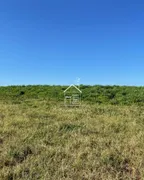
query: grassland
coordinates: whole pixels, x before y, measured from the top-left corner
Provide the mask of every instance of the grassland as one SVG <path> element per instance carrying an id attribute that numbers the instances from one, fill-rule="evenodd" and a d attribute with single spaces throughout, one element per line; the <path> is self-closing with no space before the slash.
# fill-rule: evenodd
<path id="1" fill-rule="evenodd" d="M 58 103 L 42 99 L 26 99 L 18 101 L 4 100 L 0 100 L 0 180 L 35 180 L 39 179 L 44 180 L 123 180 L 127 179 L 138 180 L 144 179 L 144 106 L 133 105 L 129 106 L 96 104 L 91 105 L 84 103 L 82 107 L 76 108 L 67 108 L 63 107 Z"/>

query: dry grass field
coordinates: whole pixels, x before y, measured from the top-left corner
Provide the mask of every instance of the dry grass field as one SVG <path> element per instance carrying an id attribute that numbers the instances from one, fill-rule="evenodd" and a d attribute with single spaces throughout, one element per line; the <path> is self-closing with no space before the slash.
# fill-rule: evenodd
<path id="1" fill-rule="evenodd" d="M 74 180 L 139 180 L 144 179 L 144 106 L 123 106 L 101 105 L 93 105 L 83 104 L 83 106 L 78 108 L 67 108 L 63 107 L 58 104 L 40 100 L 26 100 L 22 102 L 12 103 L 11 101 L 7 102 L 0 102 L 0 180 Z"/>

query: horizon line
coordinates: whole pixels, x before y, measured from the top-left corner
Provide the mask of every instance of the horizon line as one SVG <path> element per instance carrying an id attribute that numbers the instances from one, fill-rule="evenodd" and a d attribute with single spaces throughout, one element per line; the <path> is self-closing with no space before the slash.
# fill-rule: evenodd
<path id="1" fill-rule="evenodd" d="M 19 87 L 24 86 L 69 86 L 72 84 L 10 84 L 6 85 L 0 85 L 0 87 L 6 87 L 17 86 L 21 86 Z M 86 86 L 117 86 L 124 87 L 122 86 L 129 87 L 144 87 L 144 85 L 135 85 L 121 84 L 79 84 L 79 85 L 75 84 L 73 85 L 77 86 L 81 86 L 81 85 Z"/>

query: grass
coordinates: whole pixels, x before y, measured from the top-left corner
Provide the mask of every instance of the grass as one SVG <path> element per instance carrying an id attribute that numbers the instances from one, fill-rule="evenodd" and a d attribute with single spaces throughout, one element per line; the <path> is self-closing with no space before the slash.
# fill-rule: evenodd
<path id="1" fill-rule="evenodd" d="M 27 100 L 20 102 L 0 102 L 0 179 L 5 180 L 34 180 L 38 179 L 45 180 L 123 180 L 128 179 L 139 180 L 144 179 L 144 106 L 122 106 L 100 105 L 93 105 L 83 104 L 83 106 L 78 108 L 66 108 L 59 105 L 61 104 L 52 104 L 48 101 L 34 100 Z"/>

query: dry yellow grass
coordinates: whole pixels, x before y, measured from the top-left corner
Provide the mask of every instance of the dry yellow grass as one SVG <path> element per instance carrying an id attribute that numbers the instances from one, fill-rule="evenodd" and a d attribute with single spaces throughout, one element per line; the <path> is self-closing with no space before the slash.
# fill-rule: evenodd
<path id="1" fill-rule="evenodd" d="M 121 180 L 129 179 L 138 180 L 144 179 L 144 107 L 132 106 L 86 105 L 86 104 L 79 108 L 68 108 L 62 107 L 58 104 L 51 104 L 50 102 L 37 100 L 29 100 L 16 104 L 0 102 L 0 180 L 34 180 L 38 179 L 45 180 Z"/>

